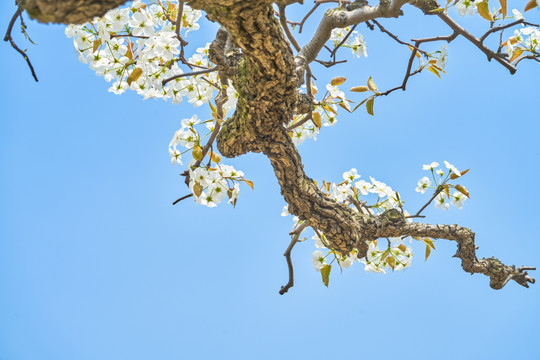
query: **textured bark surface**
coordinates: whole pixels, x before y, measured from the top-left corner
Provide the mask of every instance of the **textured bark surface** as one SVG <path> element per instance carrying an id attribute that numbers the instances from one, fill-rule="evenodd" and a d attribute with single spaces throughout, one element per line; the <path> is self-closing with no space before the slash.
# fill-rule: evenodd
<path id="1" fill-rule="evenodd" d="M 26 10 L 30 17 L 40 22 L 47 23 L 81 24 L 90 21 L 96 16 L 100 17 L 104 15 L 108 10 L 116 8 L 124 4 L 128 0 L 26 0 L 22 2 L 22 7 Z"/>

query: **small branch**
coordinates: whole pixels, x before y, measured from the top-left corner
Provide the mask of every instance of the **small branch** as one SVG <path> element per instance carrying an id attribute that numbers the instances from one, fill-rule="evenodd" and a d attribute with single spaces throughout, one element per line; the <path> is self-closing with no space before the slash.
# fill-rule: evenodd
<path id="1" fill-rule="evenodd" d="M 410 217 L 420 217 L 420 215 L 425 208 L 437 197 L 437 195 L 443 191 L 444 187 L 442 186 L 438 186 L 438 187 L 431 198 L 428 201 L 415 215 L 414 215 Z"/>
<path id="2" fill-rule="evenodd" d="M 281 287 L 278 294 L 282 295 L 286 293 L 290 288 L 294 286 L 294 274 L 292 261 L 291 256 L 291 252 L 294 247 L 298 241 L 300 235 L 303 230 L 307 227 L 309 223 L 305 221 L 291 233 L 292 239 L 289 245 L 284 254 L 287 262 L 288 267 L 289 277 L 287 284 Z"/>
<path id="3" fill-rule="evenodd" d="M 533 26 L 538 27 L 539 25 L 526 22 L 524 19 L 521 19 L 505 25 L 502 25 L 489 29 L 485 34 L 481 36 L 479 40 L 482 42 L 491 34 L 498 31 L 501 31 L 519 24 L 523 24 L 529 26 Z"/>
<path id="4" fill-rule="evenodd" d="M 285 7 L 284 5 L 280 5 L 278 6 L 279 12 L 279 16 L 280 22 L 285 33 L 287 37 L 291 43 L 298 52 L 302 49 L 301 48 L 291 32 L 288 25 L 285 11 Z"/>
<path id="5" fill-rule="evenodd" d="M 330 55 L 334 60 L 335 63 L 335 56 L 338 49 L 343 45 L 353 32 L 357 26 L 359 24 L 355 24 L 342 40 L 332 51 Z"/>
<path id="6" fill-rule="evenodd" d="M 20 53 L 27 63 L 33 77 L 36 82 L 38 82 L 38 79 L 32 64 L 30 60 L 25 51 L 21 50 L 16 44 L 13 39 L 11 35 L 12 30 L 17 17 L 22 16 L 22 7 L 18 4 L 18 8 L 11 19 L 8 26 L 4 39 L 5 42 L 9 41 L 12 47 L 19 53 Z"/>
<path id="7" fill-rule="evenodd" d="M 487 56 L 488 60 L 494 59 L 506 68 L 508 69 L 511 74 L 513 74 L 516 72 L 516 68 L 507 61 L 501 56 L 503 54 L 496 53 L 484 45 L 482 41 L 467 31 L 445 13 L 440 12 L 436 15 L 444 22 L 456 32 L 463 36 L 479 49 Z"/>
<path id="8" fill-rule="evenodd" d="M 324 61 L 316 59 L 314 61 L 319 63 L 327 68 L 334 66 L 334 65 L 347 62 L 347 60 L 342 60 L 338 61 L 332 60 L 334 61 Z"/>
<path id="9" fill-rule="evenodd" d="M 186 73 L 179 74 L 171 77 L 162 81 L 162 86 L 164 86 L 169 82 L 176 79 L 188 76 L 193 76 L 213 72 L 218 70 L 217 67 L 213 67 L 213 68 L 197 71 Z"/>
<path id="10" fill-rule="evenodd" d="M 397 90 L 401 90 L 405 91 L 409 78 L 421 72 L 424 68 L 420 68 L 411 73 L 412 66 L 416 55 L 417 51 L 420 51 L 425 54 L 425 52 L 419 49 L 420 44 L 427 42 L 440 41 L 446 41 L 449 43 L 453 41 L 459 34 L 455 31 L 453 34 L 446 36 L 441 36 L 428 38 L 418 39 L 412 39 L 413 42 L 414 40 L 416 45 L 412 46 L 413 50 L 411 54 L 409 59 L 405 76 L 401 85 L 380 94 L 386 96 L 393 92 Z"/>
<path id="11" fill-rule="evenodd" d="M 374 19 L 371 21 L 378 27 L 381 32 L 385 33 L 391 37 L 393 39 L 400 44 L 409 46 L 410 47 L 414 49 L 415 49 L 422 54 L 426 54 L 426 52 L 409 43 L 405 42 L 401 40 L 395 35 L 382 26 L 379 22 Z"/>
<path id="12" fill-rule="evenodd" d="M 312 120 L 312 116 L 311 116 L 308 114 L 301 120 L 296 123 L 295 123 L 290 126 L 284 129 L 288 132 L 291 131 L 296 128 L 302 125 L 307 122 L 307 121 Z"/>
<path id="13" fill-rule="evenodd" d="M 184 196 L 176 200 L 171 204 L 174 205 L 175 205 L 181 201 L 193 196 L 193 193 L 191 193 L 189 194 Z"/>
<path id="14" fill-rule="evenodd" d="M 527 55 L 518 59 L 514 64 L 514 66 L 517 66 L 522 60 L 527 59 L 531 59 L 536 61 L 540 63 L 540 58 L 539 60 L 538 55 Z"/>
<path id="15" fill-rule="evenodd" d="M 316 3 L 314 7 L 307 13 L 301 21 L 299 25 L 299 33 L 302 33 L 303 27 L 303 26 L 305 22 L 311 15 L 320 5 L 319 3 Z"/>

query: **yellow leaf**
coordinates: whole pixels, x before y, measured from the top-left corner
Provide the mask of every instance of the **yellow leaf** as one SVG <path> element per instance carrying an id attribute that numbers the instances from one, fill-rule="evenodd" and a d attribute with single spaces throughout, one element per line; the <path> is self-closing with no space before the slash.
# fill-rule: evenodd
<path id="1" fill-rule="evenodd" d="M 355 92 L 365 92 L 369 90 L 367 86 L 357 86 L 352 88 L 351 87 L 350 91 Z"/>
<path id="2" fill-rule="evenodd" d="M 212 151 L 210 153 L 210 157 L 213 162 L 217 164 L 218 163 L 219 163 L 221 159 L 220 155 Z"/>
<path id="3" fill-rule="evenodd" d="M 425 260 L 426 262 L 429 257 L 431 252 L 431 248 L 427 243 L 426 245 L 425 256 Z"/>
<path id="4" fill-rule="evenodd" d="M 373 111 L 374 103 L 374 98 L 370 98 L 366 103 L 366 109 L 368 113 L 369 114 L 373 116 L 374 116 L 374 109 Z"/>
<path id="5" fill-rule="evenodd" d="M 142 68 L 135 68 L 130 74 L 128 77 L 126 81 L 127 81 L 128 85 L 132 85 L 130 84 L 135 81 L 141 76 L 143 72 Z"/>
<path id="6" fill-rule="evenodd" d="M 422 239 L 421 239 L 425 244 L 430 246 L 433 249 L 435 249 L 435 247 L 432 239 L 427 237 Z"/>
<path id="7" fill-rule="evenodd" d="M 408 48 L 412 51 L 414 51 L 412 52 L 416 51 L 415 54 L 416 57 L 419 58 L 421 57 L 420 53 L 413 47 L 409 45 L 408 44 Z"/>
<path id="8" fill-rule="evenodd" d="M 323 109 L 332 113 L 335 115 L 337 115 L 337 113 L 332 107 L 327 104 L 322 104 Z"/>
<path id="9" fill-rule="evenodd" d="M 376 92 L 374 91 L 378 91 L 378 89 L 376 85 L 372 79 L 372 77 L 370 76 L 367 82 L 367 86 L 369 89 L 370 90 Z"/>
<path id="10" fill-rule="evenodd" d="M 319 112 L 313 112 L 313 114 L 312 118 L 313 122 L 316 126 L 316 127 L 320 129 L 322 125 L 321 118 L 321 116 Z"/>
<path id="11" fill-rule="evenodd" d="M 328 287 L 329 281 L 329 277 L 331 270 L 331 265 L 327 264 L 325 264 L 321 269 L 322 280 L 324 285 L 327 287 Z"/>
<path id="12" fill-rule="evenodd" d="M 253 181 L 248 180 L 244 179 L 243 181 L 253 190 L 254 190 L 254 185 Z"/>
<path id="13" fill-rule="evenodd" d="M 394 257 L 390 257 L 388 258 L 387 258 L 386 262 L 392 269 L 393 271 L 395 267 L 395 261 Z"/>
<path id="14" fill-rule="evenodd" d="M 528 11 L 536 7 L 537 6 L 538 6 L 537 0 L 529 0 L 529 1 L 526 5 L 524 11 Z"/>
<path id="15" fill-rule="evenodd" d="M 193 191 L 195 195 L 195 196 L 199 197 L 201 194 L 203 190 L 203 188 L 201 184 L 197 182 L 196 181 L 193 187 Z"/>
<path id="16" fill-rule="evenodd" d="M 489 21 L 492 22 L 495 20 L 489 10 L 489 6 L 487 1 L 483 1 L 481 2 L 477 2 L 477 11 L 480 16 Z"/>
<path id="17" fill-rule="evenodd" d="M 407 248 L 406 247 L 404 244 L 401 244 L 397 247 L 403 252 L 405 252 Z"/>
<path id="18" fill-rule="evenodd" d="M 458 175 L 452 172 L 450 176 L 451 179 L 454 180 L 460 177 L 461 176 L 465 175 L 470 169 L 467 169 L 463 171 L 460 171 L 461 175 Z"/>
<path id="19" fill-rule="evenodd" d="M 443 188 L 444 191 L 448 197 L 450 196 L 449 191 L 449 185 L 447 184 L 445 184 Z"/>
<path id="20" fill-rule="evenodd" d="M 343 84 L 346 80 L 346 78 L 344 77 L 339 76 L 334 78 L 331 81 L 331 85 L 333 86 L 337 86 Z"/>
<path id="21" fill-rule="evenodd" d="M 97 52 L 96 51 L 100 46 L 102 42 L 101 43 L 101 39 L 98 39 L 93 42 L 93 52 Z"/>
<path id="22" fill-rule="evenodd" d="M 457 190 L 461 193 L 469 198 L 470 198 L 470 196 L 468 191 L 464 186 L 457 184 L 459 185 L 455 185 L 456 190 Z"/>
<path id="23" fill-rule="evenodd" d="M 437 59 L 430 59 L 429 62 L 429 64 L 436 64 L 437 63 Z"/>
<path id="24" fill-rule="evenodd" d="M 505 47 L 509 45 L 509 44 L 512 45 L 516 44 L 518 41 L 516 37 L 514 36 L 511 37 L 506 41 L 501 44 L 501 46 Z"/>
<path id="25" fill-rule="evenodd" d="M 509 61 L 510 63 L 520 57 L 524 50 L 520 47 L 515 48 L 515 49 L 511 58 Z"/>
<path id="26" fill-rule="evenodd" d="M 350 112 L 350 111 L 344 103 L 343 101 L 342 101 L 338 103 L 338 107 L 339 106 L 349 112 Z"/>
<path id="27" fill-rule="evenodd" d="M 440 76 L 439 72 L 435 66 L 433 65 L 429 67 L 428 70 L 435 74 L 439 79 L 440 77 Z"/>
<path id="28" fill-rule="evenodd" d="M 192 150 L 192 155 L 194 159 L 199 161 L 203 159 L 203 155 L 202 150 L 200 146 L 194 146 Z"/>
<path id="29" fill-rule="evenodd" d="M 317 88 L 313 80 L 312 82 L 312 89 L 311 87 L 312 91 L 312 94 L 315 95 L 317 94 Z"/>
<path id="30" fill-rule="evenodd" d="M 503 18 L 505 18 L 507 14 L 507 0 L 499 0 L 499 1 L 501 5 L 501 12 L 503 16 Z"/>

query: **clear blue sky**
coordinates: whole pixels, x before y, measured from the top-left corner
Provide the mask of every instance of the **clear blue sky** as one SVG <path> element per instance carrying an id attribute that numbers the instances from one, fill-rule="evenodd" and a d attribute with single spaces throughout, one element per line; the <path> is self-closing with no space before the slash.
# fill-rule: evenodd
<path id="1" fill-rule="evenodd" d="M 63 35 L 63 26 L 47 26 L 28 21 L 29 33 L 39 46 L 28 45 L 17 32 L 15 37 L 22 48 L 27 47 L 41 82 L 34 83 L 22 58 L 5 43 L 1 44 L 0 156 L 0 360 L 277 359 L 380 358 L 421 359 L 539 359 L 540 283 L 527 290 L 512 282 L 500 292 L 490 289 L 486 276 L 466 274 L 454 258 L 455 244 L 440 239 L 430 260 L 424 263 L 422 246 L 416 247 L 412 267 L 401 273 L 367 274 L 358 263 L 341 275 L 334 271 L 327 289 L 311 265 L 312 240 L 298 245 L 293 251 L 296 281 L 289 293 L 281 297 L 277 291 L 287 280 L 287 269 L 282 253 L 290 241 L 291 218 L 280 217 L 283 202 L 268 159 L 255 153 L 229 161 L 255 182 L 255 192 L 243 186 L 236 209 L 224 204 L 211 210 L 188 201 L 173 207 L 170 202 L 187 193 L 179 167 L 171 166 L 166 146 L 182 120 L 197 111 L 188 104 L 174 105 L 160 101 L 144 101 L 134 93 L 117 96 L 106 91 L 108 85 L 78 60 L 70 40 Z M 446 160 L 471 172 L 462 179 L 472 198 L 461 211 L 428 208 L 426 222 L 466 225 L 476 231 L 480 257 L 496 256 L 507 264 L 540 266 L 538 193 L 540 65 L 523 62 L 513 77 L 495 62 L 489 63 L 481 53 L 461 38 L 449 45 L 448 75 L 440 79 L 427 72 L 411 79 L 407 90 L 376 101 L 374 118 L 362 111 L 342 117 L 334 128 L 322 131 L 316 142 L 308 141 L 300 146 L 307 173 L 315 179 L 340 180 L 342 172 L 355 166 L 365 179 L 372 176 L 399 190 L 411 211 L 419 208 L 427 198 L 414 191 L 423 163 Z M 368 45 L 368 58 L 354 61 L 346 50 L 341 56 L 350 61 L 329 71 L 313 65 L 320 86 L 337 74 L 348 77 L 346 85 L 361 85 L 372 75 L 381 90 L 400 84 L 409 52 L 380 33 L 360 26 Z M 418 11 L 407 6 L 405 18 L 381 21 L 404 39 L 451 33 L 436 18 L 421 16 Z M 203 27 L 190 38 L 194 48 L 213 37 L 216 26 Z M 6 26 L 13 10 L 12 2 L 1 2 L 0 23 Z M 472 19 L 458 19 L 479 35 L 484 21 Z M 539 13 L 533 9 L 531 18 L 538 23 Z M 526 1 L 517 1 L 515 6 L 522 9 Z M 291 19 L 302 18 L 290 9 Z"/>

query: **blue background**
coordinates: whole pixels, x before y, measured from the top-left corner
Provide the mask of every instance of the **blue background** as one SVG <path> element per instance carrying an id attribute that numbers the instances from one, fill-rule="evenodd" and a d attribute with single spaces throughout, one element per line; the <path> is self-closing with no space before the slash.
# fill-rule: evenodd
<path id="1" fill-rule="evenodd" d="M 181 120 L 195 113 L 208 117 L 207 109 L 194 109 L 186 102 L 176 105 L 159 101 L 145 101 L 133 92 L 117 96 L 106 91 L 109 85 L 78 60 L 70 40 L 63 35 L 64 27 L 28 21 L 29 33 L 38 46 L 28 45 L 15 27 L 15 40 L 28 51 L 41 82 L 34 83 L 23 59 L 4 42 L 0 48 L 1 87 L 0 112 L 0 360 L 119 359 L 263 359 L 390 358 L 413 359 L 540 359 L 538 330 L 540 295 L 538 283 L 527 290 L 512 282 L 500 292 L 490 289 L 486 276 L 466 274 L 454 258 L 455 244 L 441 239 L 428 262 L 423 260 L 423 246 L 416 246 L 412 268 L 385 275 L 366 273 L 358 263 L 342 273 L 334 270 L 327 289 L 311 265 L 312 240 L 294 248 L 295 286 L 283 297 L 277 293 L 288 277 L 283 252 L 290 241 L 291 219 L 279 216 L 284 202 L 267 158 L 255 153 L 224 162 L 232 164 L 255 183 L 255 192 L 243 185 L 236 209 L 224 204 L 210 210 L 187 200 L 173 207 L 170 202 L 188 192 L 179 174 L 184 169 L 171 166 L 166 148 Z M 458 223 L 476 231 L 479 257 L 495 256 L 508 264 L 540 266 L 538 192 L 540 68 L 537 63 L 523 61 L 513 77 L 496 62 L 487 62 L 484 55 L 461 37 L 449 45 L 448 75 L 439 79 L 427 71 L 410 79 L 407 92 L 396 92 L 375 102 L 375 118 L 360 110 L 352 115 L 342 115 L 334 129 L 323 128 L 316 142 L 308 140 L 300 146 L 306 172 L 316 180 L 340 181 L 342 173 L 355 166 L 365 180 L 372 176 L 398 190 L 413 212 L 429 198 L 414 191 L 424 163 L 447 160 L 461 169 L 472 168 L 461 181 L 472 193 L 463 210 L 442 211 L 430 206 L 426 212 L 429 223 Z M 349 62 L 328 70 L 313 64 L 321 92 L 326 82 L 337 74 L 348 78 L 343 88 L 364 84 L 371 75 L 381 90 L 401 84 L 410 51 L 385 35 L 360 25 L 368 46 L 369 58 L 353 59 L 348 50 L 339 55 Z M 403 40 L 452 33 L 438 18 L 425 16 L 408 5 L 405 18 L 380 21 Z M 201 23 L 201 30 L 189 35 L 191 51 L 213 38 L 217 26 Z M 450 12 L 462 24 L 479 36 L 489 25 L 478 17 L 461 18 Z M 0 24 L 7 25 L 14 8 L 9 1 L 0 3 Z M 295 5 L 288 10 L 290 20 L 299 20 L 311 5 Z M 305 31 L 308 35 L 322 14 L 318 12 L 309 20 Z M 538 10 L 527 13 L 532 21 L 540 20 Z M 523 9 L 525 1 L 517 1 L 514 6 Z M 425 49 L 438 51 L 439 43 Z M 361 94 L 352 95 L 353 100 L 362 100 Z M 303 45 L 308 36 L 298 37 Z"/>

